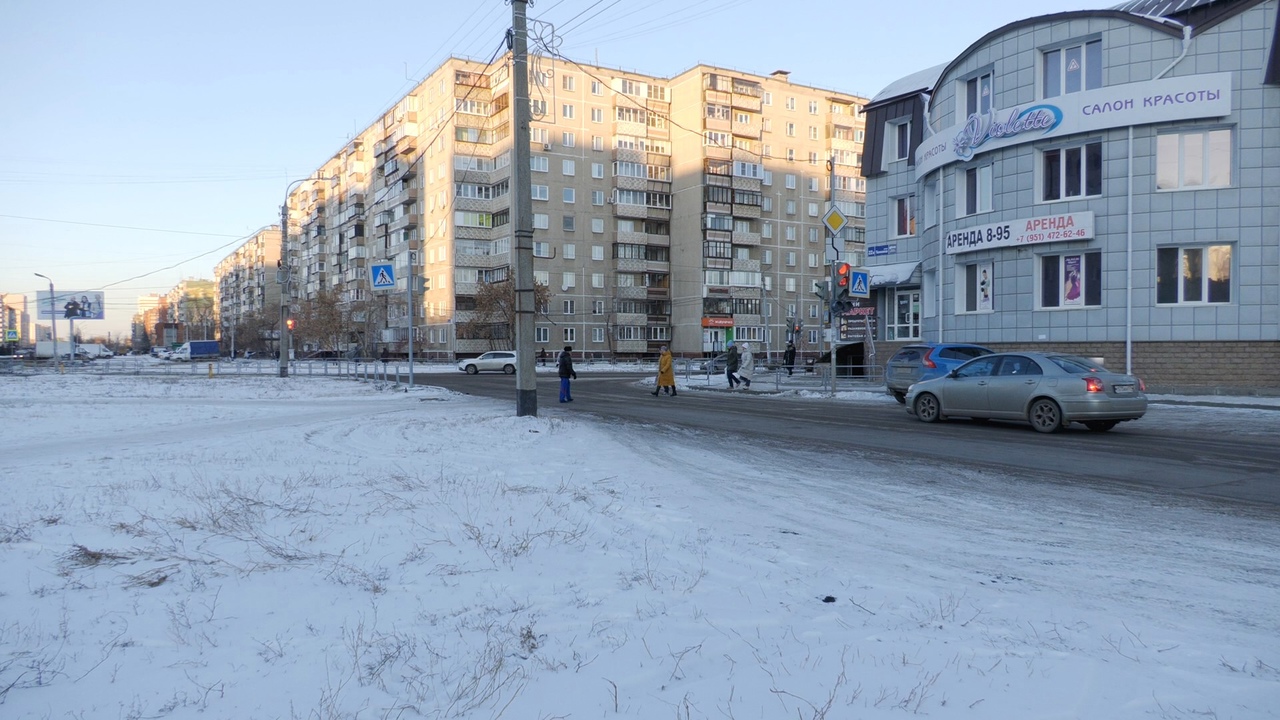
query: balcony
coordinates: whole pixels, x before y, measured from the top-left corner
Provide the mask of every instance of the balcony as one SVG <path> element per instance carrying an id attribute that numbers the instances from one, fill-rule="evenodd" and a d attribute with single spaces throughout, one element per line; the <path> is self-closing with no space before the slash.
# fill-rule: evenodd
<path id="1" fill-rule="evenodd" d="M 733 206 L 732 213 L 734 217 L 758 219 L 762 217 L 761 207 L 759 205 L 735 204 Z"/>
<path id="2" fill-rule="evenodd" d="M 733 128 L 733 123 L 728 119 L 715 118 L 711 117 L 706 117 L 704 121 L 704 129 L 709 130 L 731 132 Z"/>
<path id="3" fill-rule="evenodd" d="M 619 258 L 614 260 L 614 269 L 616 272 L 635 273 L 644 272 L 647 268 L 647 264 L 645 260 L 640 258 Z"/>
<path id="4" fill-rule="evenodd" d="M 642 313 L 618 313 L 615 320 L 615 325 L 626 326 L 643 326 L 648 324 L 648 318 L 646 314 Z"/>
<path id="5" fill-rule="evenodd" d="M 759 96 L 753 96 L 734 93 L 732 97 L 731 105 L 735 108 L 747 110 L 759 113 L 762 109 L 762 98 Z"/>
<path id="6" fill-rule="evenodd" d="M 614 215 L 618 217 L 643 219 L 648 217 L 648 208 L 643 205 L 624 203 L 617 203 L 613 203 Z"/>
<path id="7" fill-rule="evenodd" d="M 732 237 L 733 244 L 738 245 L 742 245 L 759 246 L 762 238 L 758 232 L 748 232 L 734 231 Z"/>
<path id="8" fill-rule="evenodd" d="M 642 300 L 648 298 L 647 288 L 640 286 L 632 286 L 628 287 L 618 287 L 615 291 L 615 295 L 618 299 L 629 300 Z"/>

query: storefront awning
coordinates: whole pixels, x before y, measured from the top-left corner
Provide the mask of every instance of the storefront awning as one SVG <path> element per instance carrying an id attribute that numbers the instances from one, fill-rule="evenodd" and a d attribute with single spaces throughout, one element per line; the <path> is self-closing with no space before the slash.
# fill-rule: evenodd
<path id="1" fill-rule="evenodd" d="M 874 266 L 867 267 L 871 288 L 882 287 L 887 287 L 919 282 L 918 270 L 920 261 Z"/>

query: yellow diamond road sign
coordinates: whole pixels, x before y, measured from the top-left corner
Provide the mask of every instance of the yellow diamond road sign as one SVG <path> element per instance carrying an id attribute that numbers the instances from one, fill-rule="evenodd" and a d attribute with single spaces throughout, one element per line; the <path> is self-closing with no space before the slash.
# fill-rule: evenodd
<path id="1" fill-rule="evenodd" d="M 841 230 L 847 225 L 848 221 L 847 216 L 845 216 L 837 206 L 833 205 L 823 217 L 822 222 L 833 235 L 838 235 Z"/>

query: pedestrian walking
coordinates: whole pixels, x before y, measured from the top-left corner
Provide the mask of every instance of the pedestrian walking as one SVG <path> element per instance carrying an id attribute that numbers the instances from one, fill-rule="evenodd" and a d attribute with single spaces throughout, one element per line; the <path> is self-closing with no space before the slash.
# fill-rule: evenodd
<path id="1" fill-rule="evenodd" d="M 661 352 L 658 363 L 658 374 L 655 389 L 652 394 L 657 396 L 660 390 L 674 397 L 677 395 L 675 384 L 673 361 L 672 356 L 667 346 L 663 345 L 661 348 Z"/>
<path id="2" fill-rule="evenodd" d="M 793 342 L 789 341 L 784 352 L 784 364 L 788 372 L 788 376 L 792 377 L 796 354 L 796 349 Z"/>
<path id="3" fill-rule="evenodd" d="M 727 347 L 725 375 L 731 390 L 736 388 L 740 381 L 737 376 L 740 364 L 740 355 L 739 350 L 731 341 Z"/>
<path id="4" fill-rule="evenodd" d="M 538 366 L 544 366 L 547 358 L 547 353 L 545 347 L 544 347 L 539 350 L 538 355 Z"/>
<path id="5" fill-rule="evenodd" d="M 563 403 L 568 402 L 572 402 L 571 392 L 570 379 L 577 379 L 577 374 L 573 367 L 570 346 L 565 346 L 558 359 L 558 375 L 560 379 L 560 387 L 559 402 Z"/>
<path id="6" fill-rule="evenodd" d="M 754 368 L 754 357 L 752 353 L 750 343 L 742 343 L 741 355 L 739 363 L 738 378 L 743 385 L 749 390 Z"/>

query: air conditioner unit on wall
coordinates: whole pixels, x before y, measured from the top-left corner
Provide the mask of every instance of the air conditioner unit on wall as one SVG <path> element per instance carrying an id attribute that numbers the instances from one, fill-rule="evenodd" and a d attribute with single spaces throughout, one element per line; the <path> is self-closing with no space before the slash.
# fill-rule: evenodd
<path id="1" fill-rule="evenodd" d="M 549 151 L 552 149 L 552 145 L 549 143 L 544 143 L 543 146 L 544 151 Z"/>

